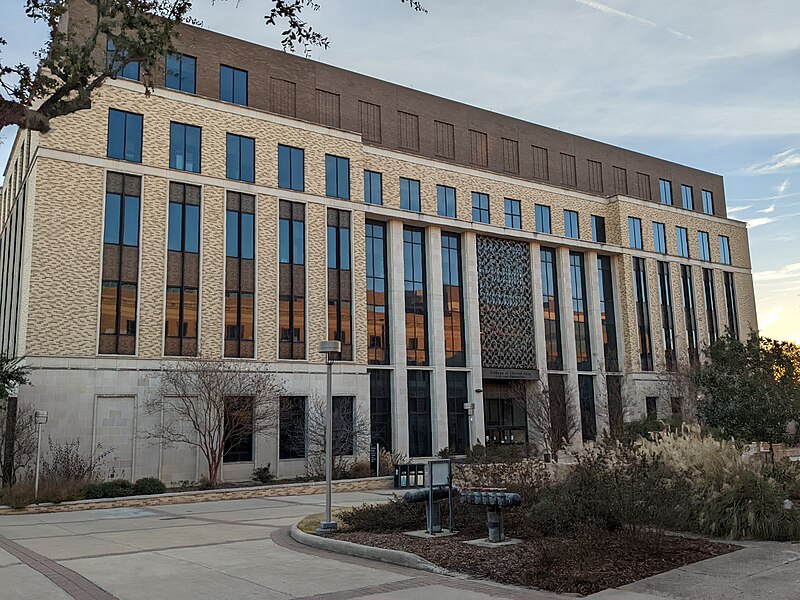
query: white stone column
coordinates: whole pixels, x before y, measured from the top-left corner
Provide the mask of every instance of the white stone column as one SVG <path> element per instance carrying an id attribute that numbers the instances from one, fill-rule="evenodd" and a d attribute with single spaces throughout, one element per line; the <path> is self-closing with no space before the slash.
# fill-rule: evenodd
<path id="1" fill-rule="evenodd" d="M 556 251 L 556 259 L 558 274 L 558 286 L 562 347 L 562 357 L 563 369 L 567 372 L 565 389 L 566 405 L 568 423 L 579 423 L 572 441 L 572 447 L 582 444 L 582 434 L 580 426 L 580 418 L 581 414 L 579 397 L 576 346 L 575 340 L 569 255 L 569 248 L 559 247 Z"/>
<path id="2" fill-rule="evenodd" d="M 539 381 L 533 382 L 532 394 L 540 394 L 545 389 L 549 389 L 547 370 L 546 338 L 544 327 L 544 312 L 542 290 L 541 250 L 538 242 L 530 242 L 532 291 L 534 326 L 535 354 L 536 365 L 539 375 Z M 531 430 L 531 426 L 535 421 L 528 419 L 528 430 L 529 442 L 545 448 L 544 440 L 541 439 L 543 433 L 540 426 L 536 426 L 535 430 Z"/>
<path id="3" fill-rule="evenodd" d="M 485 430 L 483 394 L 475 391 L 483 388 L 480 337 L 480 319 L 478 289 L 476 234 L 472 232 L 465 232 L 462 237 L 463 287 L 464 318 L 466 359 L 467 365 L 471 370 L 468 376 L 468 401 L 474 403 L 474 409 L 469 423 L 470 447 L 478 441 L 485 446 Z"/>
<path id="4" fill-rule="evenodd" d="M 586 285 L 587 316 L 589 328 L 589 336 L 593 369 L 596 373 L 594 380 L 595 419 L 598 438 L 602 437 L 603 431 L 609 429 L 609 415 L 602 324 L 601 303 L 598 264 L 598 257 L 596 252 L 585 252 L 584 257 L 584 273 Z"/>
<path id="5" fill-rule="evenodd" d="M 428 342 L 428 363 L 433 369 L 431 377 L 432 452 L 435 456 L 439 450 L 448 446 L 448 429 L 447 396 L 445 361 L 445 348 L 443 318 L 444 314 L 443 301 L 442 259 L 441 250 L 441 231 L 439 227 L 430 226 L 426 228 L 426 271 Z"/>
<path id="6" fill-rule="evenodd" d="M 387 266 L 388 270 L 390 362 L 394 366 L 392 384 L 392 407 L 393 419 L 392 423 L 393 451 L 408 455 L 409 447 L 408 422 L 408 406 L 406 352 L 405 307 L 403 243 L 403 222 L 390 220 L 387 224 Z"/>

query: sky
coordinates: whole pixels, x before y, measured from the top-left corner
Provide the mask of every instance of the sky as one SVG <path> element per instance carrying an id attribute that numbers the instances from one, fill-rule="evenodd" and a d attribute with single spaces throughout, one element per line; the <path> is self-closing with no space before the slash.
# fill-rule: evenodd
<path id="1" fill-rule="evenodd" d="M 748 222 L 759 325 L 763 335 L 800 343 L 800 8 L 800 0 L 747 1 L 743 0 L 490 0 L 423 0 L 428 14 L 416 13 L 398 0 L 317 0 L 322 7 L 306 17 L 331 43 L 328 49 L 314 49 L 311 58 L 473 105 L 721 174 L 724 178 L 729 217 Z M 281 31 L 263 24 L 269 0 L 194 0 L 193 14 L 209 29 L 277 48 Z M 46 32 L 28 23 L 19 0 L 1 0 L 16 5 L 5 10 L 0 35 L 9 41 L 3 52 L 4 62 L 31 61 Z M 0 132 L 0 164 L 5 165 L 13 132 Z"/>

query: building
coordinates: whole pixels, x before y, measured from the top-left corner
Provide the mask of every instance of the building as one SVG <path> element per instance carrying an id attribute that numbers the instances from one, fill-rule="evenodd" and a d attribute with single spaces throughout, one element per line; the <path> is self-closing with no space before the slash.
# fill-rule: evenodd
<path id="1" fill-rule="evenodd" d="M 283 409 L 302 415 L 307 396 L 325 393 L 325 362 L 316 350 L 321 340 L 340 338 L 344 350 L 333 371 L 338 408 L 369 412 L 374 440 L 413 457 L 430 456 L 446 446 L 462 452 L 469 443 L 517 443 L 530 436 L 525 417 L 512 400 L 516 389 L 546 389 L 554 408 L 580 421 L 577 440 L 595 437 L 614 420 L 680 409 L 680 398 L 670 395 L 670 371 L 698 357 L 702 347 L 729 329 L 739 336 L 757 327 L 746 225 L 727 217 L 722 177 L 448 100 L 187 25 L 176 43 L 181 54 L 167 57 L 153 93 L 146 98 L 135 64 L 97 91 L 92 109 L 54 120 L 49 134 L 18 133 L 6 171 L 2 197 L 0 349 L 34 366 L 34 386 L 21 389 L 20 401 L 50 411 L 46 434 L 115 448 L 114 469 L 130 478 L 154 474 L 166 481 L 197 480 L 204 470 L 192 449 L 161 447 L 141 438 L 143 398 L 157 390 L 160 361 L 199 355 L 268 363 L 287 381 Z M 279 435 L 245 441 L 224 465 L 226 479 L 247 478 L 253 468 L 270 462 L 281 477 L 303 472 L 304 458 L 282 446 Z"/>

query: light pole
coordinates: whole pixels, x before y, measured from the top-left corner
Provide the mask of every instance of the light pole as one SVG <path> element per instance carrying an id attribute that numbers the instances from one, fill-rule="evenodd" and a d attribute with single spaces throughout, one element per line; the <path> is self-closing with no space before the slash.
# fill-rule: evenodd
<path id="1" fill-rule="evenodd" d="M 38 501 L 39 482 L 40 476 L 41 454 L 41 445 L 42 427 L 47 421 L 47 411 L 36 410 L 34 414 L 35 423 L 37 430 L 37 448 L 35 472 L 35 501 Z"/>
<path id="2" fill-rule="evenodd" d="M 333 456 L 332 431 L 333 427 L 332 394 L 332 367 L 334 360 L 332 355 L 341 352 L 341 342 L 337 340 L 320 341 L 319 352 L 325 354 L 327 367 L 326 416 L 326 432 L 325 436 L 326 452 L 326 503 L 325 520 L 320 522 L 317 533 L 324 534 L 337 531 L 337 525 L 332 516 L 332 480 L 333 470 L 332 466 Z"/>

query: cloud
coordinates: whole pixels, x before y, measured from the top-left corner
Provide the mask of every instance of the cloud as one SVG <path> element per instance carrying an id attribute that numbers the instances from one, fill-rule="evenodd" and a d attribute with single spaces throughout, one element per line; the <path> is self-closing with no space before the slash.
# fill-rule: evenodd
<path id="1" fill-rule="evenodd" d="M 800 148 L 794 147 L 773 155 L 770 159 L 762 163 L 753 165 L 745 169 L 746 172 L 753 174 L 764 174 L 773 173 L 784 170 L 790 170 L 800 167 Z M 776 190 L 780 196 L 788 189 L 788 181 L 784 181 Z M 785 183 L 787 188 L 780 189 Z"/>
<path id="2" fill-rule="evenodd" d="M 758 213 L 767 214 L 774 212 L 776 204 L 775 206 L 774 202 L 772 205 L 765 209 L 759 210 L 757 211 Z"/>
<path id="3" fill-rule="evenodd" d="M 732 213 L 740 212 L 748 209 L 752 207 L 754 205 L 751 204 L 738 207 L 728 207 L 727 211 L 729 214 Z"/>
<path id="4" fill-rule="evenodd" d="M 659 24 L 645 18 L 610 7 L 595 0 L 574 0 L 579 4 L 583 5 L 603 13 L 624 18 L 644 24 L 651 27 L 662 28 Z M 673 29 L 668 27 L 663 27 L 671 34 L 682 39 L 693 40 L 692 36 Z"/>
<path id="5" fill-rule="evenodd" d="M 788 264 L 776 270 L 772 270 L 753 272 L 753 281 L 763 282 L 790 279 L 800 276 L 800 262 Z"/>
<path id="6" fill-rule="evenodd" d="M 759 218 L 747 219 L 746 220 L 749 229 L 753 229 L 773 222 L 777 219 L 774 218 L 760 217 Z"/>
<path id="7" fill-rule="evenodd" d="M 778 185 L 775 189 L 778 195 L 779 196 L 783 196 L 786 192 L 790 186 L 791 184 L 788 178 Z"/>

